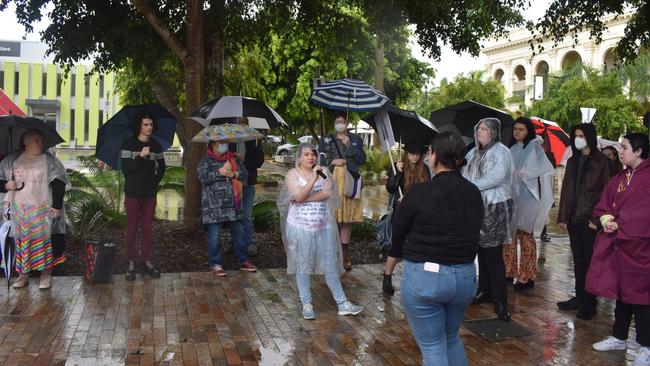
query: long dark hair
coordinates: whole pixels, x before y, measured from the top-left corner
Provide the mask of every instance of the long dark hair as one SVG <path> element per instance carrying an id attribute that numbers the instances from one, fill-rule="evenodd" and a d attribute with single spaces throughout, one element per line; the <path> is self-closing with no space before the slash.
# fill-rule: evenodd
<path id="1" fill-rule="evenodd" d="M 449 169 L 458 170 L 467 164 L 467 160 L 465 158 L 465 144 L 462 139 L 452 132 L 444 132 L 434 137 L 431 142 L 431 152 L 436 154 L 436 162 Z"/>
<path id="2" fill-rule="evenodd" d="M 521 124 L 525 126 L 527 130 L 527 134 L 523 142 L 523 147 L 526 148 L 529 142 L 534 140 L 537 136 L 534 125 L 530 119 L 525 117 L 518 117 L 513 124 L 513 135 L 509 147 L 514 146 L 517 142 L 514 137 L 514 124 Z"/>
<path id="3" fill-rule="evenodd" d="M 137 137 L 140 133 L 142 125 L 142 121 L 145 119 L 151 119 L 153 122 L 153 132 L 156 132 L 158 127 L 158 122 L 154 115 L 147 111 L 142 111 L 136 115 L 131 124 L 131 129 L 133 134 Z"/>
<path id="4" fill-rule="evenodd" d="M 585 136 L 585 140 L 587 141 L 587 145 L 590 149 L 590 155 L 592 155 L 598 151 L 597 146 L 597 133 L 594 125 L 590 123 L 584 123 L 573 126 L 570 131 L 570 138 L 572 151 L 574 156 L 579 156 L 580 152 L 576 149 L 575 144 L 575 136 L 576 130 L 581 130 Z"/>

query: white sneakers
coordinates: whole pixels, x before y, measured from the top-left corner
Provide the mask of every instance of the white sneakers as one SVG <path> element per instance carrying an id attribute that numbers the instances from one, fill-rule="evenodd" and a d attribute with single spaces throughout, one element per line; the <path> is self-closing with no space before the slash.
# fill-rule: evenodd
<path id="1" fill-rule="evenodd" d="M 316 318 L 316 316 L 313 307 L 311 303 L 306 303 L 308 304 L 303 304 L 303 308 L 302 313 L 304 319 L 308 320 L 312 320 Z"/>
<path id="2" fill-rule="evenodd" d="M 621 340 L 612 336 L 608 336 L 603 340 L 592 345 L 593 349 L 597 351 L 625 350 L 627 347 L 627 340 Z"/>
<path id="3" fill-rule="evenodd" d="M 635 359 L 634 366 L 650 366 L 650 347 L 640 347 Z"/>
<path id="4" fill-rule="evenodd" d="M 356 315 L 362 312 L 364 307 L 355 305 L 348 301 L 345 301 L 343 304 L 338 307 L 338 315 L 344 316 L 347 315 Z"/>
<path id="5" fill-rule="evenodd" d="M 597 351 L 603 351 L 626 350 L 627 348 L 627 341 L 618 339 L 612 336 L 608 336 L 603 340 L 599 342 L 593 344 L 593 349 Z M 635 357 L 634 366 L 650 366 L 650 347 L 640 347 Z"/>

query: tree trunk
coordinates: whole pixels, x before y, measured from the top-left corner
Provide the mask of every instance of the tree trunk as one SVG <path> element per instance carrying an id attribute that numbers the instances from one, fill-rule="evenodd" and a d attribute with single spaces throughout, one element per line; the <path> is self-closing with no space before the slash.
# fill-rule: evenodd
<path id="1" fill-rule="evenodd" d="M 205 58 L 203 24 L 203 2 L 196 0 L 187 0 L 187 45 L 188 55 L 183 61 L 186 98 L 185 103 L 185 112 L 188 117 L 205 100 L 206 92 L 204 81 L 205 77 Z M 205 154 L 205 146 L 195 143 L 189 143 L 189 140 L 201 130 L 202 126 L 193 120 L 186 118 L 183 122 L 185 126 L 185 134 L 184 138 L 187 147 L 184 151 L 183 164 L 186 170 L 184 218 L 184 226 L 186 230 L 196 230 L 200 222 L 200 198 L 201 186 L 196 171 L 199 159 Z"/>
<path id="2" fill-rule="evenodd" d="M 383 41 L 378 34 L 376 38 L 375 53 L 375 88 L 384 93 L 384 61 L 385 55 Z"/>

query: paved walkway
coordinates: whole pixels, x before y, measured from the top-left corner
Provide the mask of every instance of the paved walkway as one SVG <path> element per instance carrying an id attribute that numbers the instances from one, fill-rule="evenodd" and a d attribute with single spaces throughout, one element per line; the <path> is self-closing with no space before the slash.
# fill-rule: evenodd
<path id="1" fill-rule="evenodd" d="M 380 292 L 381 265 L 364 265 L 343 276 L 343 284 L 350 299 L 367 307 L 358 317 L 340 317 L 336 315 L 334 303 L 322 278 L 313 284 L 314 298 L 317 321 L 306 321 L 301 318 L 295 281 L 281 269 L 262 270 L 255 274 L 230 272 L 228 278 L 216 278 L 208 273 L 168 273 L 159 280 L 141 279 L 128 284 L 120 274 L 112 285 L 90 285 L 79 277 L 55 277 L 53 290 L 40 292 L 34 279 L 27 290 L 12 290 L 8 296 L 5 288 L 0 286 L 0 364 L 33 366 L 53 364 L 86 365 L 212 365 L 418 365 L 422 361 L 404 316 L 399 294 L 391 298 L 382 296 Z M 565 239 L 560 238 L 540 248 L 540 275 L 533 292 L 510 294 L 512 317 L 533 332 L 532 336 L 495 343 L 485 341 L 464 329 L 462 335 L 471 365 L 617 365 L 630 364 L 639 345 L 631 340 L 629 352 L 598 353 L 591 350 L 591 344 L 609 334 L 612 318 L 612 302 L 601 301 L 598 317 L 591 321 L 577 320 L 573 313 L 557 311 L 555 302 L 566 298 L 573 286 L 569 249 Z M 472 306 L 467 315 L 468 320 L 493 317 L 491 305 Z"/>

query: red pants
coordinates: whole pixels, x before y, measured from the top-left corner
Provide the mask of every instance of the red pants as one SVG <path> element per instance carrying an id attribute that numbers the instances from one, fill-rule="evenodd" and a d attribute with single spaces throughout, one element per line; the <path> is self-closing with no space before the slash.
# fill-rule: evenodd
<path id="1" fill-rule="evenodd" d="M 127 254 L 128 261 L 135 261 L 139 259 L 146 261 L 152 260 L 150 251 L 151 245 L 151 239 L 152 221 L 154 216 L 156 205 L 156 197 L 142 199 L 136 198 L 125 197 L 125 205 L 127 224 L 126 240 Z M 138 226 L 141 226 L 141 254 L 139 258 L 136 251 L 136 238 Z"/>
<path id="2" fill-rule="evenodd" d="M 516 239 L 519 243 L 521 250 L 520 260 L 518 264 L 517 251 L 517 244 L 504 244 L 503 249 L 503 253 L 506 272 L 506 277 L 511 278 L 516 278 L 518 282 L 525 283 L 530 280 L 535 281 L 537 272 L 536 264 L 537 260 L 536 246 L 536 242 L 533 234 L 527 233 L 518 229 L 516 235 Z"/>

